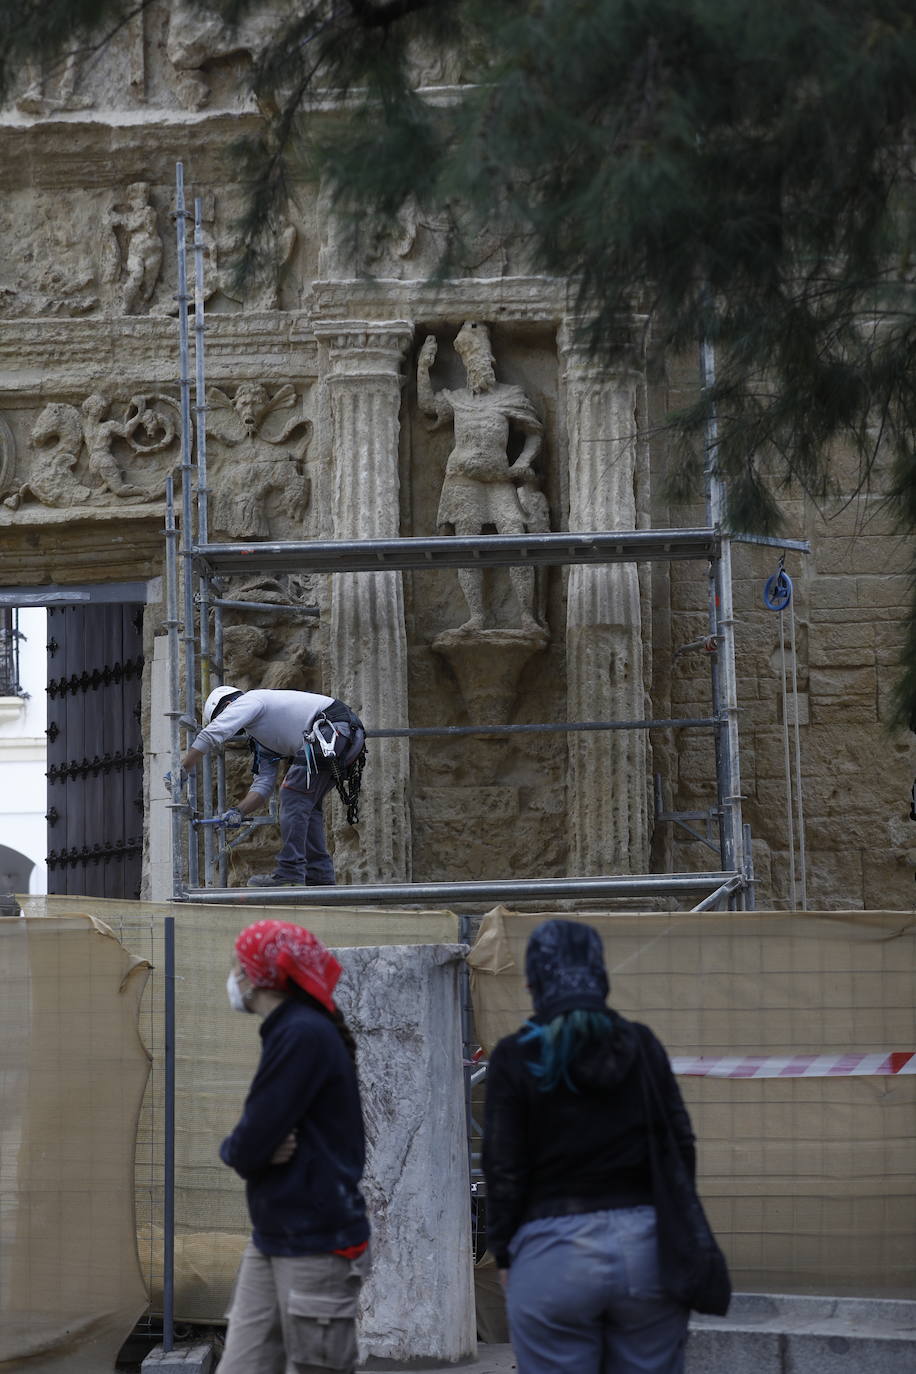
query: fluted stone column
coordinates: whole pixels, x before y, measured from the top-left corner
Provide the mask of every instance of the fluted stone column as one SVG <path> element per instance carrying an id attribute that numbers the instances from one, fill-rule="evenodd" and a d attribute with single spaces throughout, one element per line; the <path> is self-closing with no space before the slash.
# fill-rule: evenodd
<path id="1" fill-rule="evenodd" d="M 333 477 L 333 538 L 341 541 L 397 537 L 399 533 L 399 418 L 402 358 L 413 331 L 409 324 L 399 322 L 374 324 L 346 322 L 319 326 L 317 332 L 329 345 L 326 380 Z M 331 594 L 329 691 L 354 707 L 369 725 L 407 726 L 408 722 L 406 637 L 401 573 L 345 573 L 332 576 Z M 338 828 L 335 858 L 339 881 L 407 881 L 411 875 L 411 841 L 408 799 L 409 744 L 407 739 L 370 741 L 368 766 L 364 775 L 358 835 Z"/>
<path id="2" fill-rule="evenodd" d="M 594 363 L 567 338 L 562 340 L 569 449 L 569 531 L 634 530 L 637 526 L 638 403 L 643 377 L 636 363 L 623 361 L 612 368 Z M 645 707 L 638 565 L 626 564 L 569 567 L 566 646 L 569 720 L 643 719 Z M 648 872 L 649 860 L 648 742 L 644 731 L 577 733 L 569 736 L 570 872 L 579 875 Z"/>

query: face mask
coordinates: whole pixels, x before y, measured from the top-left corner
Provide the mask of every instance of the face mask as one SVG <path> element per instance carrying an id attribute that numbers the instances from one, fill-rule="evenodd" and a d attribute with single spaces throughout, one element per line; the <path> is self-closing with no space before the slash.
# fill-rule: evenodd
<path id="1" fill-rule="evenodd" d="M 238 981 L 238 975 L 231 970 L 227 978 L 226 986 L 228 999 L 232 1009 L 238 1012 L 248 1013 L 251 1009 L 247 1006 Z"/>

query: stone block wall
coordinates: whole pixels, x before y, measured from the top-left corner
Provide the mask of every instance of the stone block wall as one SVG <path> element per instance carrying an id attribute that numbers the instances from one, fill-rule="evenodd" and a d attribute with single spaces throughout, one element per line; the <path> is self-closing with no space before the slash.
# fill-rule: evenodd
<path id="1" fill-rule="evenodd" d="M 790 770 L 794 776 L 794 720 L 799 722 L 808 904 L 811 909 L 909 909 L 913 903 L 916 827 L 909 819 L 910 793 L 916 761 L 913 735 L 892 726 L 892 693 L 908 616 L 910 542 L 898 535 L 879 490 L 856 495 L 856 469 L 841 452 L 833 468 L 839 488 L 833 503 L 821 510 L 791 493 L 785 504 L 787 538 L 810 539 L 811 553 L 787 553 L 786 568 L 793 580 L 798 696 L 788 695 Z M 763 585 L 777 567 L 780 549 L 737 543 L 733 547 L 736 658 L 744 818 L 752 827 L 758 906 L 777 909 L 790 905 L 789 849 L 779 616 L 763 606 Z M 706 585 L 702 568 L 674 564 L 667 579 L 657 574 L 656 593 L 667 601 L 666 614 L 656 614 L 655 709 L 660 714 L 659 693 L 668 690 L 672 715 L 706 714 L 710 705 L 709 666 L 703 653 L 678 651 L 707 632 Z M 709 732 L 681 730 L 656 745 L 656 758 L 664 761 L 667 803 L 677 810 L 700 810 L 713 803 L 714 764 Z M 715 856 L 672 826 L 662 843 L 675 868 L 703 868 Z M 660 496 L 665 474 L 664 445 L 652 454 L 659 523 L 703 523 L 703 507 L 670 509 Z M 670 387 L 653 398 L 661 414 L 694 382 L 688 363 L 671 369 Z M 783 621 L 786 668 L 791 673 L 791 619 L 787 610 Z M 794 820 L 796 850 L 800 839 L 797 813 Z"/>

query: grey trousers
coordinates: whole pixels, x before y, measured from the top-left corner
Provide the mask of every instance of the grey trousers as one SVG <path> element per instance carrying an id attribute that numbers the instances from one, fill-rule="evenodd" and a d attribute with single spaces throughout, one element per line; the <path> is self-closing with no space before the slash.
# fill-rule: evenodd
<path id="1" fill-rule="evenodd" d="M 333 775 L 326 762 L 316 749 L 318 768 L 310 774 L 307 768 L 295 762 L 290 765 L 280 791 L 280 824 L 281 846 L 273 871 L 275 877 L 285 882 L 314 886 L 335 884 L 335 872 L 332 860 L 328 852 L 322 806 L 324 798 L 333 785 Z M 360 729 L 354 730 L 347 722 L 334 721 L 339 733 L 335 741 L 335 749 L 343 768 L 347 768 L 359 754 L 365 741 L 365 733 Z"/>
<path id="2" fill-rule="evenodd" d="M 689 1313 L 663 1293 L 659 1281 L 654 1208 L 643 1206 L 531 1221 L 521 1226 L 511 1241 L 507 1299 L 510 1334 L 520 1374 L 683 1374 Z"/>
<path id="3" fill-rule="evenodd" d="M 296 1257 L 264 1256 L 250 1241 L 243 1255 L 229 1312 L 225 1350 L 216 1374 L 329 1374 L 351 1374 L 357 1361 L 356 1320 L 359 1292 L 369 1268 L 368 1251 L 353 1261 L 329 1253 Z"/>

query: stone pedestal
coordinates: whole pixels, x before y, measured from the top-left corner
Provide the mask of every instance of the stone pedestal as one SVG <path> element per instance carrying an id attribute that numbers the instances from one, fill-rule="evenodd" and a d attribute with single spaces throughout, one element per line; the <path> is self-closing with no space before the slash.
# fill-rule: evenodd
<path id="1" fill-rule="evenodd" d="M 320 326 L 319 334 L 328 344 L 326 385 L 329 402 L 333 481 L 333 537 L 338 540 L 391 538 L 399 535 L 399 418 L 402 356 L 412 334 L 407 323 L 373 324 L 347 322 Z M 325 689 L 359 711 L 367 725 L 406 726 L 408 722 L 406 637 L 401 573 L 396 572 L 334 574 L 331 587 L 330 670 Z M 364 775 L 358 833 L 337 826 L 335 857 L 339 882 L 409 881 L 411 874 L 410 820 L 408 803 L 409 747 L 407 739 L 370 741 L 368 766 Z"/>
<path id="2" fill-rule="evenodd" d="M 478 629 L 461 627 L 443 632 L 432 641 L 433 650 L 446 659 L 456 677 L 471 724 L 495 725 L 508 724 L 524 668 L 533 656 L 546 647 L 549 637 L 547 630 Z"/>
<path id="3" fill-rule="evenodd" d="M 569 458 L 570 531 L 634 530 L 637 526 L 637 475 L 642 377 L 637 364 L 622 362 L 616 370 L 593 363 L 567 340 L 564 349 Z M 566 644 L 569 719 L 573 721 L 643 719 L 646 711 L 641 634 L 640 592 L 637 564 L 624 563 L 601 566 L 571 566 L 568 579 Z M 648 739 L 643 731 L 611 731 L 569 735 L 570 872 L 589 875 L 649 871 Z"/>

